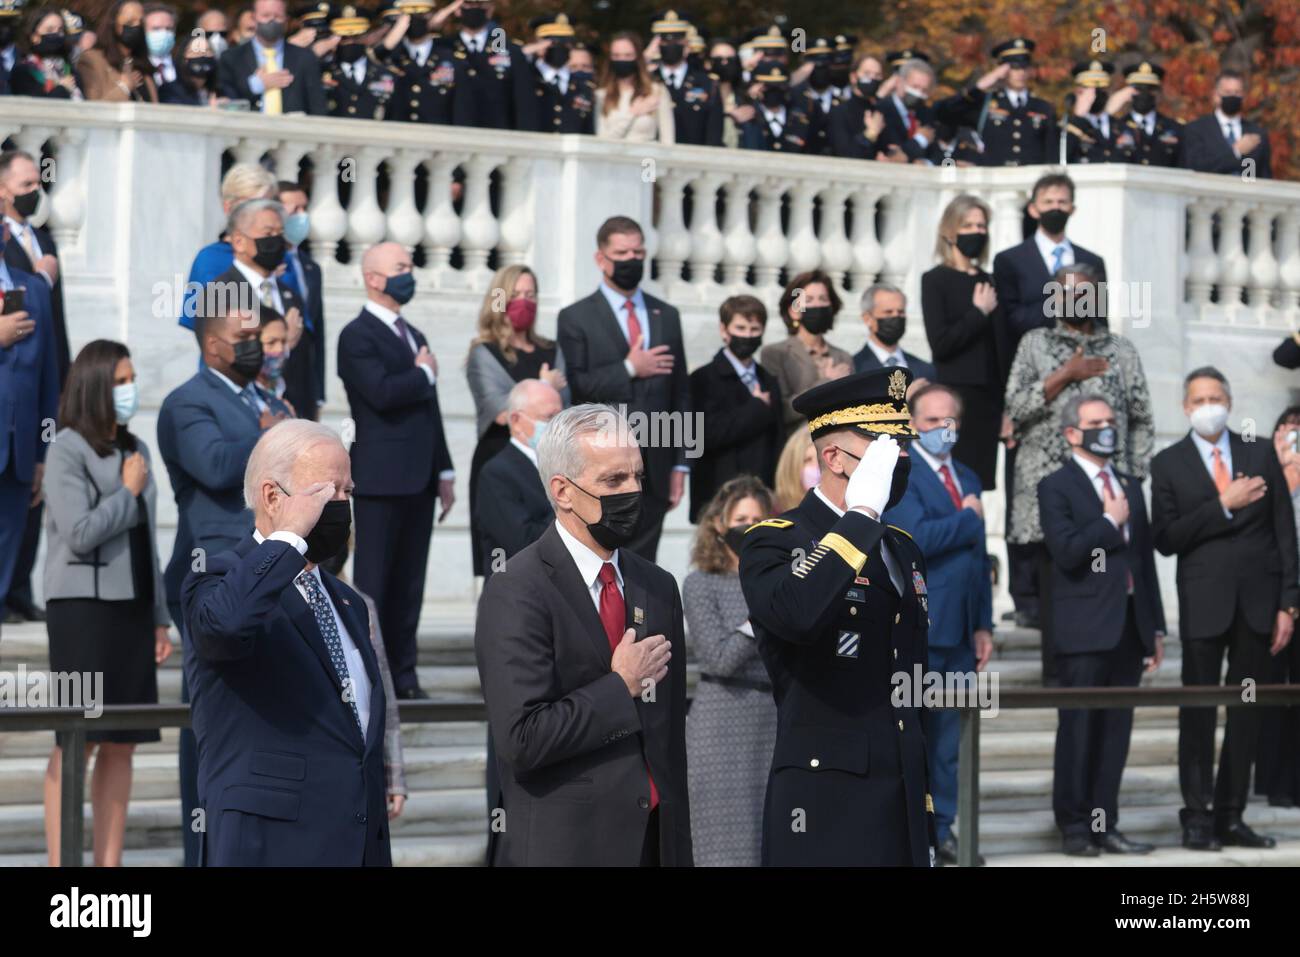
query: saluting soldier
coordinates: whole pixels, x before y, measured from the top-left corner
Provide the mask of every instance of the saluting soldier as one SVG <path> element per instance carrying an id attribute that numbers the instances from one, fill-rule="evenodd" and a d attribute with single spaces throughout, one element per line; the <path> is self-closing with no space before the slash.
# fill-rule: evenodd
<path id="1" fill-rule="evenodd" d="M 384 40 L 373 48 L 374 58 L 390 69 L 395 77 L 395 89 L 384 118 L 392 121 L 428 123 L 448 125 L 453 121 L 453 93 L 455 85 L 455 63 L 452 43 L 435 34 L 454 8 L 452 4 L 434 13 L 434 4 L 428 0 L 398 0 L 390 10 L 397 15 Z"/>
<path id="2" fill-rule="evenodd" d="M 791 115 L 786 131 L 787 150 L 812 155 L 830 155 L 830 112 L 841 102 L 831 80 L 832 59 L 834 54 L 833 40 L 817 36 L 805 50 L 805 62 L 810 63 L 812 68 L 806 80 L 791 87 L 789 108 Z"/>
<path id="3" fill-rule="evenodd" d="M 857 36 L 850 34 L 837 34 L 833 39 L 833 52 L 830 63 L 830 75 L 832 88 L 836 97 L 841 103 L 853 94 L 852 72 L 854 67 Z"/>
<path id="4" fill-rule="evenodd" d="M 721 96 L 717 82 L 703 69 L 692 69 L 687 61 L 687 44 L 692 25 L 671 8 L 652 24 L 652 34 L 657 43 L 659 66 L 651 75 L 670 92 L 674 106 L 675 141 L 679 144 L 722 146 L 723 113 Z"/>
<path id="5" fill-rule="evenodd" d="M 453 119 L 454 125 L 480 128 L 536 130 L 538 126 L 534 86 L 534 72 L 519 44 L 509 39 L 504 30 L 492 19 L 495 3 L 481 0 L 463 0 L 458 10 L 460 29 L 452 39 L 454 64 Z"/>
<path id="6" fill-rule="evenodd" d="M 1113 64 L 1095 59 L 1074 64 L 1075 85 L 1073 110 L 1066 127 L 1066 162 L 1072 164 L 1123 162 L 1127 157 L 1118 144 L 1121 125 L 1106 109 L 1110 98 L 1109 90 L 1114 70 Z M 1131 134 L 1126 140 L 1131 144 Z"/>
<path id="7" fill-rule="evenodd" d="M 750 527 L 741 540 L 740 578 L 759 650 L 773 683 L 779 721 L 764 814 L 763 863 L 768 866 L 934 866 L 935 835 L 919 701 L 902 683 L 895 702 L 895 676 L 925 669 L 929 620 L 925 561 L 907 531 L 881 524 L 880 515 L 903 498 L 910 462 L 903 447 L 915 436 L 905 399 L 911 372 L 896 368 L 874 370 L 827 382 L 795 397 L 794 408 L 806 417 L 821 468 L 821 480 L 794 510 Z"/>
<path id="8" fill-rule="evenodd" d="M 385 108 L 395 89 L 395 81 L 392 72 L 372 56 L 364 40 L 371 27 L 369 18 L 353 4 L 341 6 L 338 15 L 329 21 L 330 34 L 339 38 L 332 61 L 322 69 L 322 80 L 331 116 L 380 120 L 384 118 Z"/>
<path id="9" fill-rule="evenodd" d="M 1036 45 L 1033 40 L 1018 37 L 995 46 L 991 52 L 999 65 L 959 93 L 938 103 L 935 108 L 937 118 L 954 126 L 971 128 L 982 143 L 980 164 L 986 166 L 1016 166 L 1042 164 L 1054 161 L 1059 148 L 1054 109 L 1048 101 L 1032 95 L 1029 86 L 1033 71 L 1032 54 Z"/>
<path id="10" fill-rule="evenodd" d="M 330 20 L 337 15 L 331 2 L 312 2 L 297 5 L 294 9 L 294 16 L 298 30 L 311 29 L 315 31 L 314 43 L 329 40 L 332 35 L 329 24 Z"/>
<path id="11" fill-rule="evenodd" d="M 793 146 L 787 138 L 787 129 L 790 123 L 789 94 L 789 76 L 778 60 L 764 60 L 753 70 L 753 81 L 761 90 L 755 104 L 756 110 L 753 118 L 739 125 L 739 148 L 744 149 L 771 151 L 799 151 L 802 147 L 797 141 Z"/>
<path id="12" fill-rule="evenodd" d="M 1182 123 L 1158 111 L 1157 107 L 1165 71 L 1162 66 L 1143 60 L 1130 70 L 1125 77 L 1127 86 L 1116 94 L 1119 108 L 1128 107 L 1121 121 L 1123 129 L 1130 134 L 1133 144 L 1126 157 L 1129 162 L 1136 164 L 1170 167 L 1181 166 Z"/>
<path id="13" fill-rule="evenodd" d="M 569 68 L 576 33 L 566 14 L 537 16 L 531 22 L 536 42 L 528 47 L 536 51 L 534 83 L 539 132 L 594 134 L 594 112 L 595 96 L 594 83 L 590 74 L 577 74 Z"/>

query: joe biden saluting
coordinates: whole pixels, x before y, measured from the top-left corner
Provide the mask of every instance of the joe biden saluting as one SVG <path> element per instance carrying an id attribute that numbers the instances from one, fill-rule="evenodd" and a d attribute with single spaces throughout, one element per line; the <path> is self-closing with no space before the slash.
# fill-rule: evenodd
<path id="1" fill-rule="evenodd" d="M 474 645 L 500 772 L 502 807 L 493 809 L 489 854 L 491 864 L 543 866 L 689 866 L 692 862 L 685 755 L 685 651 L 681 601 L 674 577 L 626 549 L 638 524 L 644 471 L 639 447 L 625 420 L 610 406 L 585 404 L 554 415 L 537 447 L 538 469 L 557 518 L 538 540 L 513 556 L 487 581 L 479 606 Z"/>
<path id="2" fill-rule="evenodd" d="M 336 434 L 324 425 L 301 419 L 282 422 L 267 431 L 253 449 L 244 475 L 244 495 L 256 521 L 251 534 L 232 550 L 205 557 L 206 570 L 191 572 L 183 583 L 181 601 L 188 638 L 184 665 L 191 693 L 192 719 L 198 747 L 201 856 L 207 866 L 391 865 L 383 757 L 385 696 L 370 639 L 367 609 L 359 595 L 317 566 L 343 549 L 350 533 L 352 485 L 349 456 Z"/>

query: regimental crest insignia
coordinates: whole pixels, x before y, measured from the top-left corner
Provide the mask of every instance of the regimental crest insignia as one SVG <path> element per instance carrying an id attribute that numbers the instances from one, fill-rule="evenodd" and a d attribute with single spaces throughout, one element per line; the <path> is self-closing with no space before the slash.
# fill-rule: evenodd
<path id="1" fill-rule="evenodd" d="M 906 386 L 905 375 L 901 369 L 897 369 L 891 375 L 889 380 L 888 393 L 890 397 L 896 401 L 903 401 L 906 395 Z"/>

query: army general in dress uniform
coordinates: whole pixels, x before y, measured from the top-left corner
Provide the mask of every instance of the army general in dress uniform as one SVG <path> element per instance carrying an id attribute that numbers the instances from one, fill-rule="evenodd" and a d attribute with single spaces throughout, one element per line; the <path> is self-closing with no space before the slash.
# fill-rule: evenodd
<path id="1" fill-rule="evenodd" d="M 892 367 L 825 382 L 795 398 L 794 409 L 807 417 L 822 471 L 821 481 L 793 511 L 750 527 L 741 541 L 740 578 L 760 652 L 772 680 L 778 712 L 778 728 L 764 814 L 763 863 L 769 866 L 931 866 L 934 859 L 934 822 L 920 712 L 910 697 L 895 704 L 893 675 L 926 667 L 928 603 L 923 554 L 905 531 L 881 524 L 878 517 L 904 495 L 910 461 L 901 447 L 914 437 L 905 396 L 912 373 Z"/>
<path id="2" fill-rule="evenodd" d="M 333 58 L 322 70 L 322 82 L 329 104 L 329 115 L 346 118 L 380 120 L 384 118 L 385 108 L 394 91 L 395 81 L 393 73 L 374 57 L 364 40 L 371 27 L 369 16 L 354 5 L 344 5 L 329 22 L 330 33 L 339 39 Z"/>

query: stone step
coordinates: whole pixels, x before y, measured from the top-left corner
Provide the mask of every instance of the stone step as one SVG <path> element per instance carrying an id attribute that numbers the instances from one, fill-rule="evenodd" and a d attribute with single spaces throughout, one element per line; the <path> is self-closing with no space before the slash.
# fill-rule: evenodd
<path id="1" fill-rule="evenodd" d="M 1049 708 L 1035 709 L 1003 709 L 996 712 L 986 711 L 982 713 L 980 730 L 981 740 L 991 735 L 1002 735 L 1033 731 L 1046 731 L 1055 732 L 1058 722 L 1058 710 Z M 1145 707 L 1134 709 L 1134 728 L 1177 728 L 1177 707 Z"/>
<path id="2" fill-rule="evenodd" d="M 1042 683 L 1042 673 L 1041 662 L 1037 657 L 1015 658 L 1000 657 L 995 654 L 988 667 L 999 674 L 999 686 L 1003 688 L 1012 687 L 1040 687 Z M 1172 657 L 1167 655 L 1158 670 L 1153 674 L 1144 674 L 1142 678 L 1143 686 L 1155 685 L 1160 686 L 1181 686 L 1181 657 L 1176 654 Z"/>
<path id="3" fill-rule="evenodd" d="M 1052 769 L 1056 734 L 1053 730 L 981 736 L 980 748 L 981 760 L 981 772 L 999 770 Z M 1134 728 L 1131 738 L 1127 767 L 1156 766 L 1177 767 L 1177 728 Z M 1216 734 L 1216 741 L 1222 741 L 1223 729 L 1221 722 Z"/>
<path id="4" fill-rule="evenodd" d="M 1095 858 L 1068 857 L 1060 853 L 985 854 L 988 866 L 1007 867 L 1123 867 L 1127 868 L 1166 867 L 1300 867 L 1300 840 L 1279 840 L 1277 847 L 1268 850 L 1228 847 L 1219 852 L 1191 851 L 1176 844 L 1162 846 L 1150 854 L 1141 856 L 1104 854 Z M 1129 916 L 1138 916 L 1135 911 Z"/>
<path id="5" fill-rule="evenodd" d="M 1006 623 L 998 622 L 994 632 L 994 642 L 995 652 L 1024 652 L 1031 651 L 1039 655 L 1041 644 L 1041 631 L 1037 629 L 1020 628 L 1013 626 L 1003 627 Z M 1164 644 L 1167 655 L 1179 649 L 1179 639 L 1176 631 L 1166 635 Z"/>

